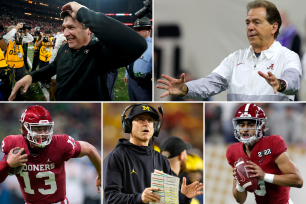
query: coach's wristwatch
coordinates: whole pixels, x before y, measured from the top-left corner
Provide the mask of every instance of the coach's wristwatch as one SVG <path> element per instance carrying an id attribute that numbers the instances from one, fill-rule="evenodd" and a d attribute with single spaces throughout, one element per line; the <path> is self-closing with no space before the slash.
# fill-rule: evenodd
<path id="1" fill-rule="evenodd" d="M 280 83 L 280 88 L 279 86 L 278 92 L 283 92 L 286 88 L 286 82 L 284 80 L 280 79 L 278 79 Z"/>

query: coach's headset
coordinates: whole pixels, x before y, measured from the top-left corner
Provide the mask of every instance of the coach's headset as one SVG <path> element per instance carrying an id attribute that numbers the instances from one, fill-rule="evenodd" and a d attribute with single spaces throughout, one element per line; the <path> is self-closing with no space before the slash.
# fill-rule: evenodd
<path id="1" fill-rule="evenodd" d="M 151 106 L 150 106 L 146 104 L 134 104 L 125 108 L 122 115 L 121 115 L 123 130 L 126 133 L 131 133 L 132 129 L 132 119 L 130 118 L 126 118 L 125 112 L 126 113 L 131 107 L 131 109 L 137 106 L 146 106 L 152 109 L 153 110 L 158 114 L 157 110 Z M 158 108 L 159 113 L 161 114 L 163 118 L 162 123 L 160 118 L 160 116 L 158 120 L 154 122 L 153 126 L 154 132 L 152 137 L 153 147 L 153 153 L 154 154 L 155 153 L 154 148 L 154 141 L 155 137 L 158 137 L 160 130 L 164 120 L 163 111 L 162 107 L 160 105 Z M 155 156 L 153 154 L 153 162 L 153 166 L 155 170 Z"/>

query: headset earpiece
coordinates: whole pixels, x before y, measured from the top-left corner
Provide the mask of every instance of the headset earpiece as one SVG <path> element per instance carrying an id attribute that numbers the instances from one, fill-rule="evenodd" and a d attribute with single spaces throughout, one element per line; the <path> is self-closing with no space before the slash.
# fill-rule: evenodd
<path id="1" fill-rule="evenodd" d="M 125 114 L 127 110 L 139 104 L 133 104 L 135 105 L 131 105 L 125 108 L 125 110 L 123 112 L 122 117 L 121 115 L 122 121 L 123 131 L 126 133 L 131 133 L 132 127 L 132 122 L 130 118 L 125 118 L 126 116 Z"/>
<path id="2" fill-rule="evenodd" d="M 132 122 L 130 118 L 126 118 L 125 123 L 125 130 L 124 128 L 125 133 L 131 133 L 132 129 Z"/>

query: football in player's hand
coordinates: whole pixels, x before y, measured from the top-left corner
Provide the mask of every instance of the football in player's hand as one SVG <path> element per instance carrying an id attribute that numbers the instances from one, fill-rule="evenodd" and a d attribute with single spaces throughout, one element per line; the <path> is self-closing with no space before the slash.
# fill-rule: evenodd
<path id="1" fill-rule="evenodd" d="M 239 182 L 240 186 L 244 187 L 247 191 L 252 192 L 253 192 L 256 190 L 258 183 L 258 178 L 250 178 L 250 176 L 254 173 L 248 172 L 246 171 L 250 169 L 245 166 L 249 164 L 247 162 L 248 160 L 242 157 L 238 159 L 238 160 L 235 167 L 236 167 L 236 173 L 237 181 Z"/>
<path id="2" fill-rule="evenodd" d="M 24 166 L 17 166 L 19 167 L 12 168 L 10 169 L 9 174 L 10 175 L 16 175 L 18 174 L 23 170 Z M 15 148 L 13 151 L 14 154 L 18 154 L 21 148 L 17 147 L 19 148 Z M 26 153 L 24 150 L 21 154 L 21 155 L 26 154 Z"/>

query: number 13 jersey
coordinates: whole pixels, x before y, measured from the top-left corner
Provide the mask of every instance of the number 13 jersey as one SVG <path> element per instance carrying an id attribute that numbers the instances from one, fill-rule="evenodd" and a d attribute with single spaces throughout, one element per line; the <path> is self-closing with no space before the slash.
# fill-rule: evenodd
<path id="1" fill-rule="evenodd" d="M 1 148 L 3 152 L 7 155 L 11 149 L 17 147 L 24 148 L 27 155 L 28 160 L 24 168 L 21 173 L 16 175 L 24 198 L 27 204 L 35 204 L 56 203 L 64 200 L 66 195 L 66 185 L 65 162 L 71 158 L 75 158 L 79 156 L 81 150 L 79 141 L 74 141 L 74 139 L 67 135 L 53 135 L 51 143 L 44 148 L 41 148 L 40 152 L 35 156 L 31 155 L 28 146 L 28 141 L 21 135 L 11 135 L 4 138 Z"/>
<path id="2" fill-rule="evenodd" d="M 286 152 L 287 147 L 285 141 L 281 136 L 277 135 L 272 135 L 268 137 L 264 137 L 257 141 L 252 150 L 249 158 L 244 151 L 243 143 L 239 142 L 232 145 L 228 147 L 226 154 L 227 159 L 229 164 L 234 168 L 234 163 L 241 157 L 250 160 L 258 165 L 266 173 L 281 175 L 283 174 L 275 162 L 275 161 L 282 153 Z M 256 191 L 254 192 L 257 204 L 288 204 L 290 187 L 281 186 L 265 182 L 260 179 Z"/>

